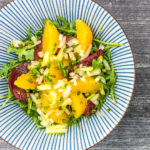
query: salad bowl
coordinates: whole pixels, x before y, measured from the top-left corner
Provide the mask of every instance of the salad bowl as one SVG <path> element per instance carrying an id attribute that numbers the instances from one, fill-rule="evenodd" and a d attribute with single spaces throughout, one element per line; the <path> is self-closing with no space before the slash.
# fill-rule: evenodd
<path id="1" fill-rule="evenodd" d="M 69 128 L 66 134 L 61 135 L 53 134 L 52 135 L 46 134 L 44 130 L 39 130 L 35 125 L 30 117 L 26 116 L 22 109 L 17 104 L 8 102 L 4 108 L 0 109 L 0 137 L 12 145 L 20 149 L 27 150 L 44 150 L 53 149 L 72 150 L 87 149 L 101 141 L 108 135 L 109 135 L 122 119 L 130 103 L 132 96 L 134 87 L 135 73 L 134 61 L 132 51 L 128 40 L 123 30 L 114 18 L 102 7 L 90 0 L 15 0 L 0 10 L 0 69 L 3 63 L 8 63 L 8 58 L 15 59 L 16 55 L 7 53 L 6 50 L 12 40 L 25 38 L 28 28 L 32 28 L 32 35 L 40 28 L 43 27 L 42 19 L 47 19 L 56 20 L 58 16 L 63 16 L 69 23 L 73 20 L 80 19 L 90 26 L 95 37 L 98 37 L 100 27 L 101 29 L 101 40 L 112 43 L 114 42 L 123 44 L 123 46 L 111 48 L 112 60 L 117 75 L 117 79 L 115 87 L 115 94 L 117 98 L 116 104 L 112 99 L 110 94 L 109 95 L 101 110 L 97 112 L 90 119 L 82 118 L 78 129 L 77 125 L 74 125 Z M 0 81 L 0 95 L 7 95 L 8 89 L 8 83 L 2 79 Z M 0 98 L 0 105 L 2 105 L 6 98 Z"/>

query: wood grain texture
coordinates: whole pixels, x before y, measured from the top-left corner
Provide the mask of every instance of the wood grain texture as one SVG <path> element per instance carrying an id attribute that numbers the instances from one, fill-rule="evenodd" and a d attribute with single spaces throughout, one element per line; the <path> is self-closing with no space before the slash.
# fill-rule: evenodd
<path id="1" fill-rule="evenodd" d="M 127 112 L 123 119 L 114 131 L 104 140 L 100 143 L 94 146 L 91 150 L 110 150 L 108 149 L 115 150 L 150 150 L 150 91 L 150 33 L 150 0 L 93 0 L 97 3 L 101 5 L 109 11 L 117 20 L 124 29 L 131 44 L 135 59 L 136 73 L 136 81 L 134 94 L 131 103 Z M 0 141 L 0 150 L 17 150 L 8 144 L 1 140 Z M 0 8 L 1 8 L 12 0 L 0 0 Z"/>

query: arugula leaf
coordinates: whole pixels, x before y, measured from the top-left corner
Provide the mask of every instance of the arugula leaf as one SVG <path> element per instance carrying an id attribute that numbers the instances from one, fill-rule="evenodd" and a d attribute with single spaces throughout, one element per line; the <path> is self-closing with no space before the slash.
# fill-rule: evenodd
<path id="1" fill-rule="evenodd" d="M 123 44 L 117 43 L 112 43 L 99 40 L 94 38 L 93 40 L 96 42 L 106 45 L 115 46 L 115 47 L 119 46 L 123 46 Z"/>
<path id="2" fill-rule="evenodd" d="M 31 28 L 28 28 L 28 33 L 25 39 L 24 39 L 21 41 L 26 41 L 31 39 Z"/>
<path id="3" fill-rule="evenodd" d="M 38 39 L 40 39 L 43 35 L 44 28 L 42 27 L 43 28 L 39 28 L 35 33 L 35 37 Z"/>
<path id="4" fill-rule="evenodd" d="M 93 69 L 100 68 L 101 69 L 103 65 L 103 57 L 100 56 L 97 60 L 95 59 L 93 59 L 92 64 Z"/>
<path id="5" fill-rule="evenodd" d="M 11 92 L 9 86 L 8 88 L 8 95 L 6 96 L 0 96 L 0 98 L 6 98 L 5 102 L 4 102 L 0 108 L 4 108 L 7 102 L 15 97 L 13 95 Z"/>
<path id="6" fill-rule="evenodd" d="M 12 71 L 15 67 L 21 63 L 22 62 L 15 61 L 11 59 L 9 59 L 9 64 L 3 64 L 3 67 L 0 71 L 0 79 L 6 79 L 8 82 L 9 78 L 9 77 Z"/>
<path id="7" fill-rule="evenodd" d="M 60 16 L 57 16 L 58 21 L 62 22 L 64 25 L 64 26 L 68 27 L 69 25 L 69 24 L 66 20 L 66 19 Z"/>
<path id="8" fill-rule="evenodd" d="M 102 33 L 102 29 L 100 27 L 98 38 L 96 39 L 100 39 L 101 33 Z"/>
<path id="9" fill-rule="evenodd" d="M 43 24 L 45 25 L 46 23 L 49 19 L 42 19 Z"/>
<path id="10" fill-rule="evenodd" d="M 20 48 L 16 48 L 12 46 L 11 46 L 7 48 L 7 52 L 10 53 L 16 53 L 18 56 L 18 60 L 20 61 L 22 61 L 27 60 L 25 61 L 29 60 L 33 60 L 34 58 L 34 49 L 33 48 L 31 49 L 27 49 L 26 47 Z"/>

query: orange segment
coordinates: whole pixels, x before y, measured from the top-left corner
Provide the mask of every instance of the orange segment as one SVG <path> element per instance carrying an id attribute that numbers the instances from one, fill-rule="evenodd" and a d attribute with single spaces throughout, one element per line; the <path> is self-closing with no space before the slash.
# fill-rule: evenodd
<path id="1" fill-rule="evenodd" d="M 87 102 L 85 97 L 81 94 L 79 96 L 77 93 L 73 93 L 71 94 L 72 104 L 72 108 L 74 112 L 72 113 L 74 113 L 74 117 L 77 118 L 78 118 L 84 113 L 86 106 L 86 102 Z"/>
<path id="2" fill-rule="evenodd" d="M 23 74 L 17 78 L 17 79 L 14 83 L 16 86 L 22 89 L 26 89 L 24 90 L 30 89 L 34 89 L 36 86 L 36 82 L 35 81 L 36 79 L 32 77 L 29 73 L 25 73 L 27 74 Z"/>
<path id="3" fill-rule="evenodd" d="M 59 42 L 59 31 L 58 33 L 57 29 L 53 23 L 49 20 L 48 20 L 45 25 L 45 27 L 43 37 L 43 46 L 44 52 L 47 52 L 48 51 L 50 55 L 50 56 L 54 54 L 57 50 Z"/>
<path id="4" fill-rule="evenodd" d="M 82 93 L 95 93 L 99 91 L 100 87 L 100 86 L 99 82 L 96 82 L 94 78 L 90 77 L 86 78 L 86 81 L 83 81 L 79 79 L 77 79 L 77 85 L 75 86 L 76 85 L 72 85 L 72 91 L 76 92 L 79 91 Z"/>
<path id="5" fill-rule="evenodd" d="M 89 47 L 92 42 L 93 36 L 92 32 L 89 26 L 86 24 L 81 20 L 76 20 L 76 26 L 77 34 L 77 38 L 79 42 L 79 44 L 81 45 L 82 51 L 83 49 L 86 53 L 86 51 Z"/>

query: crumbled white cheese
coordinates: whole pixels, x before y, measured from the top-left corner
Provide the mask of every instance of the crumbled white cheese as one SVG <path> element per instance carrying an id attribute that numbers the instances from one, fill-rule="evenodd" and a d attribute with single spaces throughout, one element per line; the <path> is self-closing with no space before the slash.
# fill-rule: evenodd
<path id="1" fill-rule="evenodd" d="M 66 53 L 64 53 L 64 57 L 67 61 L 68 57 L 68 54 Z"/>
<path id="2" fill-rule="evenodd" d="M 24 43 L 20 40 L 13 40 L 12 43 L 13 41 L 13 46 L 17 48 L 21 46 L 24 46 Z"/>
<path id="3" fill-rule="evenodd" d="M 41 52 L 38 52 L 38 56 L 41 58 L 43 58 L 44 54 L 43 51 L 39 51 Z"/>
<path id="4" fill-rule="evenodd" d="M 59 36 L 59 43 L 58 48 L 62 48 L 66 43 L 66 36 L 63 36 L 61 33 Z"/>
<path id="5" fill-rule="evenodd" d="M 41 44 L 41 40 L 34 42 L 35 45 L 37 45 Z"/>
<path id="6" fill-rule="evenodd" d="M 72 101 L 71 98 L 67 98 L 67 100 L 66 98 L 64 102 L 63 102 L 62 106 L 71 105 Z"/>
<path id="7" fill-rule="evenodd" d="M 75 79 L 72 79 L 71 82 L 75 85 L 73 86 L 77 86 L 77 83 Z"/>
<path id="8" fill-rule="evenodd" d="M 58 89 L 59 92 L 63 92 L 62 91 L 61 87 L 60 89 Z"/>
<path id="9" fill-rule="evenodd" d="M 70 48 L 71 46 L 79 44 L 78 40 L 76 39 L 78 38 L 74 38 L 70 40 L 69 40 L 67 44 Z"/>
<path id="10" fill-rule="evenodd" d="M 71 86 L 69 85 L 64 89 L 63 94 L 63 98 L 65 99 L 69 97 L 71 92 Z"/>
<path id="11" fill-rule="evenodd" d="M 76 58 L 73 52 L 69 52 L 70 59 L 72 60 L 76 60 Z"/>
<path id="12" fill-rule="evenodd" d="M 29 70 L 35 68 L 37 68 L 38 64 L 39 66 L 39 61 L 31 61 L 31 62 L 28 66 L 28 68 Z"/>
<path id="13" fill-rule="evenodd" d="M 99 47 L 99 49 L 104 50 L 104 45 L 100 44 Z"/>
<path id="14" fill-rule="evenodd" d="M 54 89 L 57 89 L 61 87 L 64 87 L 65 83 L 65 81 L 63 80 L 58 80 L 57 84 L 55 84 Z"/>
<path id="15" fill-rule="evenodd" d="M 39 91 L 50 90 L 51 89 L 51 85 L 49 84 L 44 84 L 37 86 L 37 88 Z"/>
<path id="16" fill-rule="evenodd" d="M 66 52 L 68 53 L 73 51 L 73 49 L 74 48 L 70 47 L 68 48 L 67 48 Z"/>
<path id="17" fill-rule="evenodd" d="M 49 73 L 49 69 L 47 68 L 46 68 L 43 73 L 45 75 L 47 75 Z"/>

